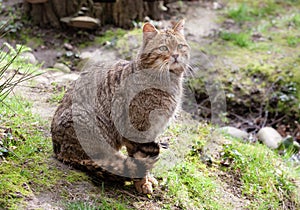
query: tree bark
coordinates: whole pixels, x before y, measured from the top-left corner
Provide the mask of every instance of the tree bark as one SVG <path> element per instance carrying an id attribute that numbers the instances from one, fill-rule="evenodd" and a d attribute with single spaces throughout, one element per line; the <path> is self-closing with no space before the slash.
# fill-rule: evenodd
<path id="1" fill-rule="evenodd" d="M 100 20 L 101 25 L 110 24 L 120 27 L 125 28 L 129 28 L 133 27 L 132 21 L 143 21 L 144 17 L 148 16 L 152 19 L 159 19 L 161 12 L 158 7 L 158 1 L 140 0 L 117 0 L 108 2 L 107 0 L 48 0 L 48 2 L 35 4 L 29 3 L 25 0 L 24 1 L 25 14 L 30 17 L 33 24 L 43 27 L 49 26 L 57 28 L 61 28 L 64 24 L 61 20 L 61 18 L 68 17 L 75 17 L 81 15 L 92 17 Z M 84 11 L 80 10 L 84 7 Z"/>

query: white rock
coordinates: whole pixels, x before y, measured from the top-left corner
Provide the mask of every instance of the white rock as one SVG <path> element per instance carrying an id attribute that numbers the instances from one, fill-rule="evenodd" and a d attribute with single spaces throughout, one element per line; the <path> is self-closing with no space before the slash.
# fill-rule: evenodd
<path id="1" fill-rule="evenodd" d="M 86 52 L 83 52 L 80 54 L 80 58 L 83 59 L 88 59 L 92 57 L 93 57 L 93 53 L 88 51 L 84 51 Z"/>
<path id="2" fill-rule="evenodd" d="M 22 58 L 32 64 L 37 64 L 38 62 L 34 55 L 32 54 L 34 53 L 28 52 L 24 52 L 19 56 Z"/>
<path id="3" fill-rule="evenodd" d="M 267 146 L 272 149 L 277 149 L 283 140 L 282 136 L 273 128 L 271 127 L 263 127 L 265 128 L 261 128 L 257 134 L 257 138 Z"/>
<path id="4" fill-rule="evenodd" d="M 57 69 L 61 71 L 66 73 L 70 73 L 71 72 L 70 68 L 66 65 L 62 63 L 55 63 L 53 67 L 55 69 Z"/>
<path id="5" fill-rule="evenodd" d="M 65 83 L 74 81 L 78 79 L 79 75 L 80 74 L 75 73 L 72 73 L 64 75 L 60 78 L 56 80 L 58 81 L 56 82 L 61 83 Z"/>
<path id="6" fill-rule="evenodd" d="M 237 128 L 229 126 L 225 126 L 227 127 L 222 127 L 217 130 L 223 133 L 227 134 L 233 137 L 245 140 L 247 140 L 249 136 L 250 135 L 246 132 Z"/>

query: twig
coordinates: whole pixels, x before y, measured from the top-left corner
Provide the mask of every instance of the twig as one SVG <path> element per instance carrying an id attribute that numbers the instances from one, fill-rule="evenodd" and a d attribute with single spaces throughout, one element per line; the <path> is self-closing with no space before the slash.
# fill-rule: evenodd
<path id="1" fill-rule="evenodd" d="M 286 116 L 284 114 L 284 116 L 270 123 L 270 126 L 272 126 L 279 122 L 280 121 L 282 121 Z"/>
<path id="2" fill-rule="evenodd" d="M 144 197 L 138 196 L 132 194 L 127 191 L 123 190 L 118 190 L 119 192 L 127 194 L 127 195 L 136 199 L 139 201 L 141 200 L 145 201 L 149 200 L 148 199 Z"/>
<path id="3" fill-rule="evenodd" d="M 268 110 L 265 110 L 265 115 L 263 123 L 261 124 L 261 128 L 265 127 L 266 124 L 268 119 Z"/>
<path id="4" fill-rule="evenodd" d="M 246 123 L 252 126 L 252 125 L 256 127 L 256 125 L 252 122 L 234 113 L 230 113 L 230 115 L 232 115 L 245 123 Z"/>

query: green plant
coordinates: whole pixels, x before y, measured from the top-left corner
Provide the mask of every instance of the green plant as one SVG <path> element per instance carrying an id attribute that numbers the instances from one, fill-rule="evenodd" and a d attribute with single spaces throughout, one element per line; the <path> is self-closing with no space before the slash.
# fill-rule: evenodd
<path id="1" fill-rule="evenodd" d="M 125 35 L 126 33 L 126 31 L 121 29 L 116 29 L 118 30 L 108 30 L 101 36 L 95 38 L 95 42 L 102 45 L 106 42 L 108 41 L 113 43 L 114 45 L 118 38 L 119 38 Z"/>
<path id="2" fill-rule="evenodd" d="M 6 18 L 0 20 L 0 23 L 1 31 L 9 35 L 9 38 L 14 37 L 16 37 L 20 34 L 17 32 L 20 32 L 24 25 L 22 20 L 21 22 L 21 10 L 19 10 L 14 7 L 10 6 L 6 7 L 0 2 L 2 16 Z"/>
<path id="3" fill-rule="evenodd" d="M 57 178 L 56 174 L 56 170 L 49 170 L 49 166 L 42 160 L 46 157 L 49 157 L 51 149 L 48 139 L 44 138 L 41 126 L 43 124 L 40 119 L 32 114 L 30 109 L 31 104 L 20 98 L 12 98 L 8 97 L 5 101 L 7 105 L 0 103 L 0 112 L 2 115 L 0 121 L 0 140 L 8 151 L 8 154 L 4 157 L 0 157 L 0 174 L 1 174 L 0 185 L 0 207 L 11 208 L 17 203 L 26 197 L 32 195 L 31 186 L 41 186 L 48 187 L 53 179 Z M 47 174 L 47 176 L 40 176 L 41 172 Z M 1 160 L 5 157 L 5 161 L 1 161 Z M 7 135 L 2 136 L 3 133 Z"/>
<path id="4" fill-rule="evenodd" d="M 167 189 L 167 193 L 170 198 L 172 198 L 172 202 L 177 206 L 183 209 L 219 209 L 225 205 L 220 198 L 222 196 L 216 192 L 218 185 L 214 178 L 209 176 L 209 174 L 205 171 L 205 167 L 202 163 L 202 170 L 204 169 L 204 172 L 200 171 L 199 165 L 194 162 L 186 161 L 180 164 L 166 174 L 167 178 L 162 186 Z"/>
<path id="5" fill-rule="evenodd" d="M 53 92 L 51 96 L 48 100 L 49 102 L 53 103 L 57 103 L 61 102 L 61 99 L 62 101 L 64 94 L 65 96 L 66 91 L 65 87 L 60 87 L 55 84 L 51 84 L 55 87 L 52 88 L 54 88 Z"/>
<path id="6" fill-rule="evenodd" d="M 272 0 L 267 0 L 269 1 L 261 2 L 252 1 L 248 2 L 239 4 L 239 6 L 234 8 L 229 9 L 227 13 L 227 16 L 237 22 L 242 23 L 248 21 L 253 21 L 266 16 L 275 14 L 275 12 L 279 9 L 276 3 Z"/>
<path id="7" fill-rule="evenodd" d="M 288 36 L 286 39 L 289 46 L 292 47 L 296 47 L 300 42 L 300 37 L 296 36 Z"/>
<path id="8" fill-rule="evenodd" d="M 291 22 L 290 23 L 294 25 L 296 27 L 300 27 L 300 14 L 294 14 L 292 17 Z"/>
<path id="9" fill-rule="evenodd" d="M 250 46 L 251 42 L 250 39 L 250 35 L 245 33 L 238 33 L 226 32 L 222 32 L 220 35 L 221 39 L 225 40 L 226 41 L 230 41 L 234 43 L 236 45 L 240 47 L 246 47 Z"/>
<path id="10" fill-rule="evenodd" d="M 20 54 L 30 50 L 30 48 L 24 47 L 20 45 L 17 45 L 15 50 L 11 45 L 7 44 L 9 43 L 4 43 L 0 49 L 0 102 L 1 104 L 4 100 L 12 91 L 17 85 L 23 82 L 31 79 L 41 73 L 36 72 L 38 67 L 36 65 L 28 64 L 24 59 L 20 57 Z"/>
<path id="11" fill-rule="evenodd" d="M 246 196 L 251 200 L 255 200 L 256 201 L 249 206 L 251 208 L 262 209 L 267 207 L 273 209 L 281 208 L 284 202 L 288 202 L 295 208 L 299 207 L 299 201 L 296 194 L 296 187 L 292 177 L 293 170 L 292 168 L 288 170 L 278 155 L 263 145 L 257 144 L 253 145 L 249 144 L 243 144 L 235 141 L 230 145 L 224 146 L 223 162 L 230 162 L 229 168 L 224 167 L 223 170 L 232 172 L 237 180 L 241 182 L 242 194 Z"/>
<path id="12" fill-rule="evenodd" d="M 250 12 L 251 13 L 250 9 L 251 10 L 247 4 L 243 3 L 244 4 L 240 4 L 237 8 L 229 9 L 227 15 L 230 18 L 238 22 L 241 22 L 253 20 L 252 19 Z"/>

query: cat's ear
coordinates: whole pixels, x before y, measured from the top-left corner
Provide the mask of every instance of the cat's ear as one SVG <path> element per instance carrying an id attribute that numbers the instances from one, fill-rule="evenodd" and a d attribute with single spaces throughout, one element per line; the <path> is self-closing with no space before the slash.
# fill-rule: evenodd
<path id="1" fill-rule="evenodd" d="M 158 31 L 155 27 L 155 26 L 148 22 L 144 24 L 143 29 L 143 38 L 146 39 L 150 39 L 154 37 L 158 32 Z"/>
<path id="2" fill-rule="evenodd" d="M 175 32 L 179 32 L 180 34 L 184 35 L 184 28 L 185 20 L 183 19 L 179 21 L 175 24 L 174 25 L 173 29 Z"/>

